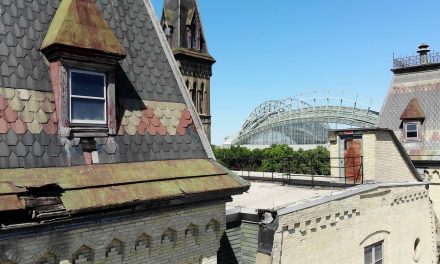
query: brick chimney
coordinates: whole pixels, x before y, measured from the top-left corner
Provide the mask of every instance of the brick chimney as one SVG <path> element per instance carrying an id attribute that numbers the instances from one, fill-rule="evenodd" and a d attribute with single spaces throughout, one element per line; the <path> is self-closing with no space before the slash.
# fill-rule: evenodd
<path id="1" fill-rule="evenodd" d="M 427 64 L 429 63 L 428 54 L 430 52 L 429 47 L 429 45 L 423 43 L 419 46 L 419 50 L 417 52 L 420 56 L 420 64 L 422 65 Z"/>

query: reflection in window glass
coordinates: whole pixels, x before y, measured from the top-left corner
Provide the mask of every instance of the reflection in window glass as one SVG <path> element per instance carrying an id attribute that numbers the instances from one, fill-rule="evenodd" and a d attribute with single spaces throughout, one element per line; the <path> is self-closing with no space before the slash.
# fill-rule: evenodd
<path id="1" fill-rule="evenodd" d="M 364 248 L 364 263 L 367 264 L 383 264 L 383 253 L 382 255 L 383 249 L 383 241 L 380 242 Z"/>
<path id="2" fill-rule="evenodd" d="M 71 101 L 72 120 L 81 120 L 100 121 L 105 120 L 105 115 L 104 111 L 105 105 L 105 101 L 101 100 L 81 98 L 72 98 Z"/>
<path id="3" fill-rule="evenodd" d="M 406 138 L 409 139 L 418 139 L 418 127 L 417 123 L 406 123 Z"/>
<path id="4" fill-rule="evenodd" d="M 104 75 L 98 75 L 88 74 L 80 72 L 71 72 L 71 85 L 72 89 L 71 94 L 73 95 L 84 96 L 97 97 L 104 98 Z"/>
<path id="5" fill-rule="evenodd" d="M 105 124 L 106 120 L 106 104 L 105 75 L 101 73 L 88 72 L 84 71 L 70 70 L 70 118 L 72 123 L 84 123 Z"/>

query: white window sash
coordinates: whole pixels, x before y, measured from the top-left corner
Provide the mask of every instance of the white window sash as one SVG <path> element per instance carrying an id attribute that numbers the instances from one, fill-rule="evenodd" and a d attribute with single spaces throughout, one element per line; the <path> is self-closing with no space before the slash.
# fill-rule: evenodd
<path id="1" fill-rule="evenodd" d="M 95 124 L 102 125 L 107 124 L 107 110 L 106 81 L 106 77 L 105 73 L 96 72 L 73 69 L 70 69 L 69 72 L 69 119 L 71 123 L 76 124 Z M 104 97 L 83 96 L 79 95 L 73 95 L 72 93 L 71 74 L 73 72 L 82 73 L 91 75 L 102 76 L 104 80 L 103 91 Z M 103 100 L 104 102 L 104 120 L 99 120 L 73 119 L 72 116 L 72 102 L 71 98 L 81 98 L 86 99 Z"/>
<path id="2" fill-rule="evenodd" d="M 415 140 L 419 139 L 419 123 L 412 122 L 410 123 L 405 123 L 405 137 L 406 139 Z M 416 133 L 416 137 L 409 137 L 408 134 L 410 132 L 414 132 Z M 411 125 L 415 125 L 416 128 L 414 129 L 408 129 L 408 125 L 409 126 Z"/>

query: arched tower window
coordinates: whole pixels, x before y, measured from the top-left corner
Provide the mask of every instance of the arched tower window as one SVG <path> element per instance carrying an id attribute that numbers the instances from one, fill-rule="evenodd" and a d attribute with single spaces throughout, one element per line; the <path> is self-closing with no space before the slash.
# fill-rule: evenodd
<path id="1" fill-rule="evenodd" d="M 192 89 L 192 98 L 193 102 L 197 109 L 197 83 L 198 82 L 194 81 Z"/>
<path id="2" fill-rule="evenodd" d="M 205 91 L 204 87 L 204 83 L 202 83 L 201 88 L 198 92 L 199 103 L 198 106 L 199 113 L 204 113 L 204 93 Z"/>
<path id="3" fill-rule="evenodd" d="M 196 27 L 197 26 L 193 25 L 191 27 L 191 44 L 190 42 L 191 46 L 189 46 L 193 49 L 197 48 L 196 47 L 196 34 L 197 32 Z"/>

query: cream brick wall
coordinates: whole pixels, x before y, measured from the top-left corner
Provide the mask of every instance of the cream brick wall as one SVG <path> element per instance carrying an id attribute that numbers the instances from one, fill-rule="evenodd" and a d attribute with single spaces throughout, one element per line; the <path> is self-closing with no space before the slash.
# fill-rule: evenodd
<path id="1" fill-rule="evenodd" d="M 396 145 L 388 132 L 378 130 L 373 132 L 363 132 L 362 139 L 363 172 L 364 177 L 364 181 L 391 182 L 415 181 L 417 180 L 412 174 L 410 169 L 401 156 Z M 340 156 L 339 150 L 341 142 L 339 139 L 330 145 L 330 154 L 332 158 L 335 157 L 344 158 Z M 332 159 L 332 168 L 331 172 L 333 176 L 339 176 L 339 170 L 337 167 L 339 166 L 338 159 Z"/>
<path id="2" fill-rule="evenodd" d="M 130 219 L 108 220 L 101 219 L 99 223 L 92 223 L 86 226 L 76 227 L 65 226 L 43 232 L 38 232 L 33 235 L 26 235 L 15 234 L 6 240 L 0 240 L 0 263 L 8 262 L 21 264 L 40 263 L 113 263 L 117 264 L 122 263 L 153 263 L 212 264 L 217 263 L 217 255 L 220 239 L 225 229 L 225 206 L 223 202 L 222 204 L 194 207 L 140 216 L 133 215 Z M 187 229 L 191 224 L 198 228 Z"/>
<path id="3" fill-rule="evenodd" d="M 325 203 L 288 214 L 280 216 L 280 223 L 275 236 L 272 259 L 272 263 L 293 263 L 297 264 L 326 263 L 363 263 L 365 247 L 380 241 L 384 242 L 384 263 L 389 264 L 399 263 L 406 264 L 415 263 L 436 263 L 436 247 L 434 217 L 427 190 L 424 185 L 400 187 L 382 187 L 376 190 Z M 414 243 L 418 237 L 420 241 L 420 253 L 418 262 L 414 252 Z"/>
<path id="4" fill-rule="evenodd" d="M 412 174 L 408 166 L 403 159 L 398 151 L 397 147 L 392 139 L 390 134 L 383 131 L 376 134 L 376 177 L 379 182 L 395 182 L 413 180 L 417 180 Z"/>

